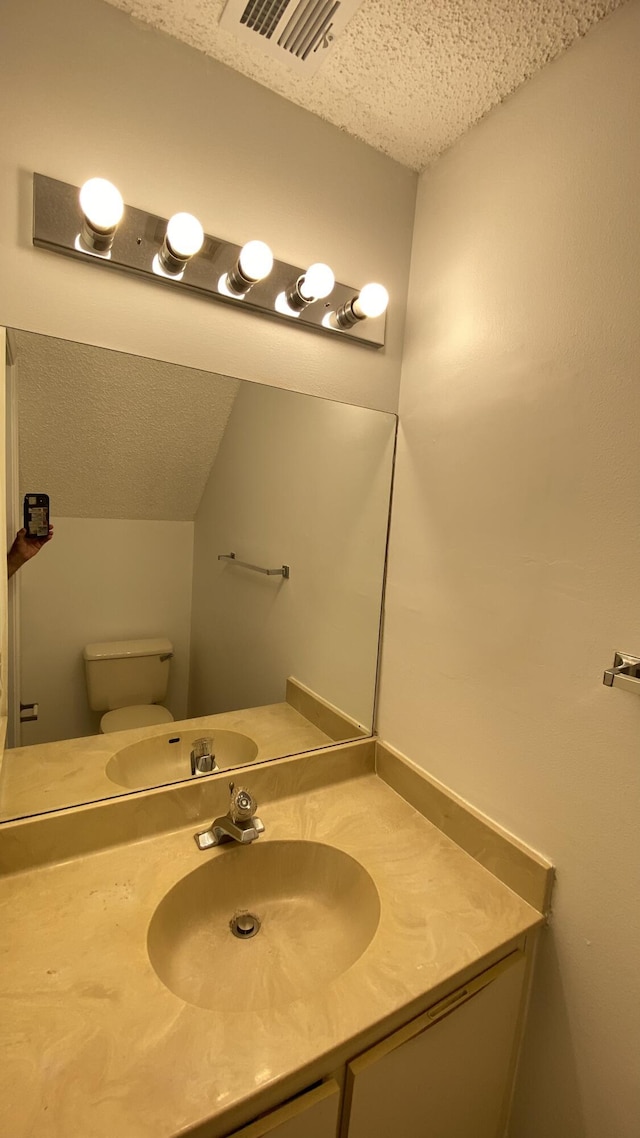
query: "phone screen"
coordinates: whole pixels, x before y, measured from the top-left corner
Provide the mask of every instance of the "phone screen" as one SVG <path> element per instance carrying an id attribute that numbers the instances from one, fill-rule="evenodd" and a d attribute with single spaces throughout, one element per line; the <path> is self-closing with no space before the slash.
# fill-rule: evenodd
<path id="1" fill-rule="evenodd" d="M 25 494 L 24 501 L 24 527 L 28 539 L 40 539 L 48 537 L 49 527 L 49 495 L 42 493 Z"/>

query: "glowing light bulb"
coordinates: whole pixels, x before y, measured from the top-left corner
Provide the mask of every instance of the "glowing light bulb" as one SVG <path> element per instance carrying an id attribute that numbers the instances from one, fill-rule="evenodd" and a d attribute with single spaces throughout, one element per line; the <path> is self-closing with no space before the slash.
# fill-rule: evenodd
<path id="1" fill-rule="evenodd" d="M 197 218 L 187 212 L 180 212 L 171 217 L 167 226 L 166 237 L 171 250 L 178 258 L 187 259 L 199 252 L 204 242 L 204 230 Z"/>
<path id="2" fill-rule="evenodd" d="M 124 211 L 124 203 L 121 194 L 113 184 L 102 178 L 93 178 L 84 183 L 80 191 L 80 205 L 86 220 L 92 229 L 103 234 L 113 231 L 121 219 Z"/>
<path id="3" fill-rule="evenodd" d="M 242 299 L 255 284 L 266 277 L 271 271 L 274 259 L 270 247 L 263 242 L 258 240 L 252 240 L 244 245 L 240 252 L 238 260 L 232 269 L 227 273 L 226 278 L 218 283 L 218 290 L 225 295 L 229 295 Z"/>
<path id="4" fill-rule="evenodd" d="M 335 284 L 335 277 L 330 267 L 323 263 L 314 263 L 308 268 L 299 282 L 298 287 L 300 294 L 304 300 L 310 302 L 327 297 L 333 289 Z"/>
<path id="5" fill-rule="evenodd" d="M 189 260 L 200 251 L 204 242 L 204 230 L 198 219 L 185 211 L 172 215 L 168 222 L 163 244 L 158 254 L 154 257 L 152 265 L 153 271 L 159 275 L 181 280 Z"/>
<path id="6" fill-rule="evenodd" d="M 264 278 L 270 273 L 273 266 L 273 255 L 268 245 L 260 240 L 252 240 L 243 246 L 239 258 L 239 267 L 244 278 L 249 282 L 254 283 Z"/>
<path id="7" fill-rule="evenodd" d="M 383 285 L 372 282 L 363 286 L 357 298 L 353 300 L 352 309 L 358 318 L 374 318 L 385 312 L 389 301 L 389 294 Z"/>

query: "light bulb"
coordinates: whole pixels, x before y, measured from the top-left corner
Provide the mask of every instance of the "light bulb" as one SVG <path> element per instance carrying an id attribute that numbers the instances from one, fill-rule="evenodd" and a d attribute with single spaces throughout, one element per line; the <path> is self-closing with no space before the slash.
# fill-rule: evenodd
<path id="1" fill-rule="evenodd" d="M 220 291 L 242 299 L 252 287 L 270 273 L 273 266 L 273 255 L 268 245 L 258 240 L 252 240 L 244 245 L 241 250 L 237 261 L 233 268 L 227 273 L 224 286 Z"/>
<path id="2" fill-rule="evenodd" d="M 80 205 L 86 220 L 94 231 L 104 234 L 113 231 L 121 219 L 124 211 L 124 204 L 121 194 L 113 184 L 102 178 L 93 178 L 84 183 L 80 191 Z"/>
<path id="3" fill-rule="evenodd" d="M 264 278 L 270 273 L 273 266 L 273 255 L 268 245 L 260 240 L 252 240 L 243 246 L 239 258 L 239 266 L 242 274 L 248 282 L 254 283 Z"/>
<path id="4" fill-rule="evenodd" d="M 172 216 L 167 225 L 166 237 L 172 252 L 179 258 L 188 259 L 200 251 L 204 241 L 204 233 L 203 228 L 197 218 L 187 212 L 180 212 Z"/>
<path id="5" fill-rule="evenodd" d="M 329 295 L 335 284 L 335 277 L 329 266 L 323 263 L 314 263 L 287 288 L 284 294 L 285 301 L 291 313 L 298 315 L 310 304 Z"/>
<path id="6" fill-rule="evenodd" d="M 308 268 L 299 282 L 298 287 L 300 294 L 304 300 L 310 302 L 327 297 L 333 289 L 335 284 L 335 278 L 333 272 L 329 266 L 323 263 L 314 263 Z"/>
<path id="7" fill-rule="evenodd" d="M 161 249 L 153 261 L 152 267 L 154 272 L 180 280 L 189 261 L 202 247 L 204 240 L 204 230 L 197 218 L 187 212 L 180 212 L 172 216 L 169 220 Z"/>
<path id="8" fill-rule="evenodd" d="M 354 299 L 352 305 L 355 315 L 360 318 L 374 318 L 385 312 L 389 301 L 389 294 L 383 285 L 371 282 L 365 285 L 360 291 L 358 297 Z"/>
<path id="9" fill-rule="evenodd" d="M 389 296 L 385 287 L 380 284 L 372 282 L 363 286 L 358 295 L 344 302 L 331 317 L 331 326 L 344 330 L 350 329 L 360 321 L 366 318 L 372 318 L 382 315 L 387 308 Z"/>

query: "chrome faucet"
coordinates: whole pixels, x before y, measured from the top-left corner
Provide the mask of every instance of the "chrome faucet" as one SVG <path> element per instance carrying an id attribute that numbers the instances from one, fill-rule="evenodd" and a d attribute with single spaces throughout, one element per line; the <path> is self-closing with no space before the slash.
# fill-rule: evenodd
<path id="1" fill-rule="evenodd" d="M 190 756 L 191 762 L 191 775 L 195 776 L 207 774 L 215 772 L 219 769 L 216 763 L 215 754 L 213 750 L 213 739 L 207 738 L 201 738 L 194 741 Z"/>
<path id="2" fill-rule="evenodd" d="M 243 844 L 247 844 L 257 839 L 265 828 L 261 819 L 255 816 L 257 802 L 245 788 L 236 788 L 234 782 L 229 782 L 230 804 L 228 813 L 214 820 L 210 828 L 195 835 L 196 842 L 201 851 L 230 840 Z"/>

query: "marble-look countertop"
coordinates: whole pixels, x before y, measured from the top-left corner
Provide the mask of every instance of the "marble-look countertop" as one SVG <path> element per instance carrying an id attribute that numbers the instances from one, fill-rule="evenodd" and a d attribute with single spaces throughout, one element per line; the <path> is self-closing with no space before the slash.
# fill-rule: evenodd
<path id="1" fill-rule="evenodd" d="M 326 987 L 270 1010 L 260 1006 L 249 1013 L 229 1011 L 228 992 L 217 1013 L 186 1004 L 163 985 L 147 958 L 147 928 L 157 905 L 176 882 L 209 859 L 225 857 L 224 846 L 202 853 L 193 841 L 194 825 L 0 879 L 2 1014 L 0 1018 L 0 1130 L 13 1138 L 172 1138 L 190 1133 L 217 1138 L 247 1119 L 283 1097 L 296 1071 L 316 1077 L 330 1072 L 349 1044 L 355 1054 L 380 1036 L 375 1027 L 404 1011 L 408 1020 L 429 993 L 443 994 L 508 951 L 544 918 L 403 800 L 373 773 L 267 802 L 259 811 L 267 829 L 257 844 L 303 838 L 332 845 L 355 857 L 372 877 L 381 901 L 381 917 L 374 938 L 358 961 Z M 237 851 L 250 859 L 258 845 Z M 216 969 L 215 958 L 204 965 Z"/>
<path id="2" fill-rule="evenodd" d="M 207 729 L 234 731 L 251 737 L 259 747 L 253 763 L 327 746 L 334 740 L 286 702 L 115 732 L 12 749 L 4 752 L 0 774 L 0 821 L 32 815 L 131 792 L 109 779 L 105 771 L 109 759 L 124 747 L 154 736 L 196 729 L 206 733 Z"/>

